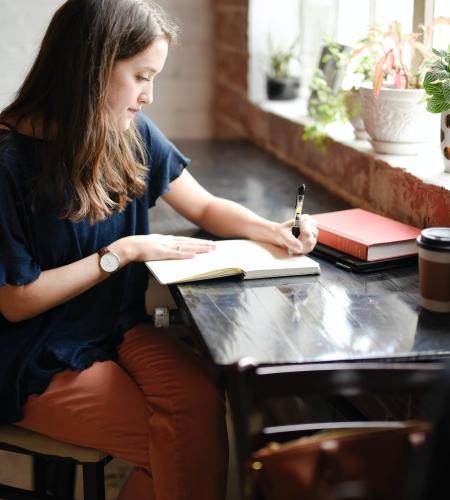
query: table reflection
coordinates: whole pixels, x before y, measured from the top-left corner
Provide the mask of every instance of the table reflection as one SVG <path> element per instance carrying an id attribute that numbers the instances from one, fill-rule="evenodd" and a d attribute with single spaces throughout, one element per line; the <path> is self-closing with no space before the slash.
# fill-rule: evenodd
<path id="1" fill-rule="evenodd" d="M 417 274 L 414 269 L 400 269 L 390 273 L 357 276 L 336 269 L 321 261 L 322 275 L 245 281 L 227 280 L 181 285 L 179 289 L 209 352 L 215 363 L 221 365 L 231 364 L 243 357 L 251 357 L 261 363 L 308 362 L 335 360 L 450 356 L 450 319 L 446 328 L 444 315 L 427 314 L 420 308 L 417 286 Z"/>

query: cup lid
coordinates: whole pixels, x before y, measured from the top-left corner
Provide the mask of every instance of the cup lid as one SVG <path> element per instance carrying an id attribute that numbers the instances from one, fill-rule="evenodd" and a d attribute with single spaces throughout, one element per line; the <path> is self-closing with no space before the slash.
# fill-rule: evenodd
<path id="1" fill-rule="evenodd" d="M 450 251 L 450 227 L 432 227 L 421 230 L 421 234 L 417 238 L 417 243 L 421 246 L 427 248 L 434 249 L 440 251 Z"/>

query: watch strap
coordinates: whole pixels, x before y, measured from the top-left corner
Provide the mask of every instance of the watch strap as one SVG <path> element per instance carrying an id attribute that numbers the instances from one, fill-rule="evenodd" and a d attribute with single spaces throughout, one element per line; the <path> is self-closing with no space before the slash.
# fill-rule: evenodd
<path id="1" fill-rule="evenodd" d="M 109 249 L 106 245 L 105 247 L 100 248 L 97 252 L 100 257 L 101 257 L 107 253 L 111 251 Z"/>

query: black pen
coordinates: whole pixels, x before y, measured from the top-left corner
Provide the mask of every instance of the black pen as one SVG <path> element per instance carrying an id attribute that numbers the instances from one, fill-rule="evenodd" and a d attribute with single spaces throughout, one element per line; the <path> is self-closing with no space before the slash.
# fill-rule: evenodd
<path id="1" fill-rule="evenodd" d="M 298 238 L 300 234 L 301 230 L 300 228 L 302 211 L 306 186 L 307 185 L 303 184 L 297 189 L 295 204 L 295 213 L 293 225 L 291 231 L 294 237 Z M 292 251 L 290 249 L 288 254 L 292 255 Z"/>
<path id="2" fill-rule="evenodd" d="M 294 221 L 292 229 L 292 233 L 294 237 L 298 238 L 300 234 L 300 229 L 301 217 L 304 199 L 305 190 L 306 188 L 305 184 L 303 184 L 297 189 L 295 208 L 295 214 Z"/>

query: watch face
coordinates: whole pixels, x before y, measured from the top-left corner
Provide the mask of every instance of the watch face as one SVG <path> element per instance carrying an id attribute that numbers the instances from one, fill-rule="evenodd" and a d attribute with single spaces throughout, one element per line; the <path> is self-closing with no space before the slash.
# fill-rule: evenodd
<path id="1" fill-rule="evenodd" d="M 103 270 L 110 273 L 114 272 L 118 269 L 120 264 L 119 259 L 114 253 L 110 252 L 109 252 L 105 254 L 100 258 L 100 265 Z"/>

